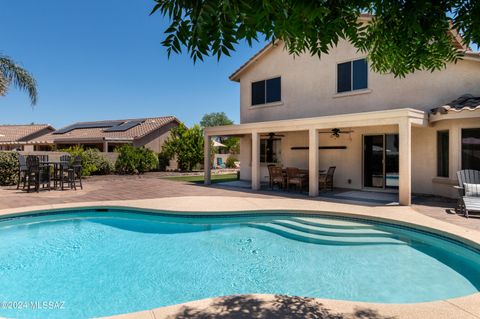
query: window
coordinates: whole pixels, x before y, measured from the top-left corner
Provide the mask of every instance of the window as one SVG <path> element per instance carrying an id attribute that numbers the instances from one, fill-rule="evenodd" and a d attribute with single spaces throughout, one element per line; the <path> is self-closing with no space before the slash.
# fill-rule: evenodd
<path id="1" fill-rule="evenodd" d="M 469 169 L 480 170 L 480 128 L 475 128 L 471 129 L 462 129 L 461 151 L 462 155 L 462 169 Z"/>
<path id="2" fill-rule="evenodd" d="M 251 105 L 259 105 L 268 103 L 277 102 L 281 101 L 281 77 L 271 79 L 254 82 L 251 85 L 251 90 L 252 98 Z"/>
<path id="3" fill-rule="evenodd" d="M 449 177 L 449 131 L 438 131 L 437 134 L 437 176 L 442 177 Z"/>
<path id="4" fill-rule="evenodd" d="M 368 64 L 366 59 L 360 59 L 343 63 L 337 64 L 337 93 L 347 92 L 355 90 L 359 90 L 368 88 Z"/>
<path id="5" fill-rule="evenodd" d="M 261 139 L 260 142 L 260 162 L 263 163 L 278 163 L 280 162 L 281 152 L 281 140 L 279 139 L 272 139 L 268 138 L 270 139 Z"/>

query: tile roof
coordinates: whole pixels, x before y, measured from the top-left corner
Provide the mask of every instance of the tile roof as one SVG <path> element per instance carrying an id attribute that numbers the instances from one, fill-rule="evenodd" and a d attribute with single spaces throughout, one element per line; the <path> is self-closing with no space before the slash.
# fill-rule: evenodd
<path id="1" fill-rule="evenodd" d="M 55 129 L 48 124 L 32 124 L 30 125 L 0 125 L 0 143 L 19 142 L 23 142 L 28 140 L 29 136 L 38 133 L 43 130 L 49 128 L 53 131 Z"/>
<path id="2" fill-rule="evenodd" d="M 466 94 L 442 106 L 431 109 L 430 113 L 434 114 L 438 113 L 442 114 L 446 114 L 450 111 L 455 111 L 457 112 L 465 110 L 473 110 L 480 109 L 480 96 L 474 96 L 470 94 Z"/>
<path id="3" fill-rule="evenodd" d="M 134 119 L 112 120 L 105 121 L 83 122 L 73 123 L 70 127 L 74 126 L 89 125 L 91 126 L 88 128 L 74 128 L 68 131 L 68 126 L 59 130 L 59 131 L 67 129 L 66 133 L 53 132 L 49 134 L 33 140 L 33 143 L 53 143 L 56 141 L 75 141 L 88 139 L 99 140 L 134 140 L 142 137 L 172 122 L 181 123 L 173 116 L 166 116 L 164 117 L 144 118 Z M 118 125 L 130 121 L 140 121 L 141 123 L 131 128 L 124 131 L 105 131 L 109 127 L 90 127 L 107 123 L 118 123 Z"/>

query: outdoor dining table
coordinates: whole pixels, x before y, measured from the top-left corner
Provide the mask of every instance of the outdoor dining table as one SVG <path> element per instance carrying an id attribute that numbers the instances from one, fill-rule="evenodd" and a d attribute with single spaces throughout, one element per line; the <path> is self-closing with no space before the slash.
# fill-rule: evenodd
<path id="1" fill-rule="evenodd" d="M 62 181 L 65 171 L 69 170 L 70 164 L 68 161 L 46 161 L 41 163 L 43 164 L 41 165 L 53 167 L 53 178 L 50 180 L 53 180 L 54 184 L 53 188 L 56 189 L 58 188 L 58 183 Z M 63 183 L 60 183 L 62 188 L 63 191 Z"/>
<path id="2" fill-rule="evenodd" d="M 299 172 L 300 174 L 308 176 L 309 172 L 309 170 L 307 169 L 299 169 Z M 287 172 L 287 170 L 288 169 L 284 168 L 283 167 L 282 172 L 285 176 Z M 326 170 L 319 170 L 319 174 L 325 174 L 326 172 Z"/>

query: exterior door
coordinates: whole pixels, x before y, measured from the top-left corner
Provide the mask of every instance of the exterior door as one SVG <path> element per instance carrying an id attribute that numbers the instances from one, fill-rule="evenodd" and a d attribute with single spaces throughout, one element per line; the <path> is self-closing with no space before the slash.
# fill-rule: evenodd
<path id="1" fill-rule="evenodd" d="M 380 135 L 372 135 L 364 136 L 363 155 L 363 183 L 364 187 L 373 188 L 398 188 L 399 156 L 398 148 L 399 142 L 398 134 L 384 134 Z"/>
<path id="2" fill-rule="evenodd" d="M 386 134 L 385 137 L 385 188 L 398 188 L 399 176 L 399 138 L 398 134 Z"/>
<path id="3" fill-rule="evenodd" d="M 370 135 L 368 136 L 364 136 L 364 169 L 364 187 L 384 188 L 384 135 Z"/>

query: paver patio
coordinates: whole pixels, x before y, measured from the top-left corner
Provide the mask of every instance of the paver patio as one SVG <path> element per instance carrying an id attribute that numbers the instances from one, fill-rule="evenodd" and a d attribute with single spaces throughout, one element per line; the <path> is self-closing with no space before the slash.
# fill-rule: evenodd
<path id="1" fill-rule="evenodd" d="M 246 188 L 225 186 L 220 183 L 208 186 L 193 183 L 163 179 L 161 173 L 149 173 L 139 176 L 121 176 L 117 175 L 103 176 L 93 176 L 86 179 L 84 183 L 84 189 L 75 191 L 71 190 L 59 191 L 41 191 L 37 193 L 27 193 L 14 187 L 0 187 L 0 209 L 16 208 L 30 206 L 66 203 L 121 200 L 146 199 L 185 196 L 222 196 L 263 198 L 282 197 L 307 199 L 308 197 L 302 194 L 265 190 L 254 192 Z M 461 226 L 480 231 L 480 217 L 465 218 L 454 213 L 453 209 L 455 205 L 454 201 L 441 200 L 437 198 L 417 197 L 412 207 L 419 212 L 428 216 Z M 320 197 L 311 200 L 320 200 L 333 201 L 330 197 Z"/>

